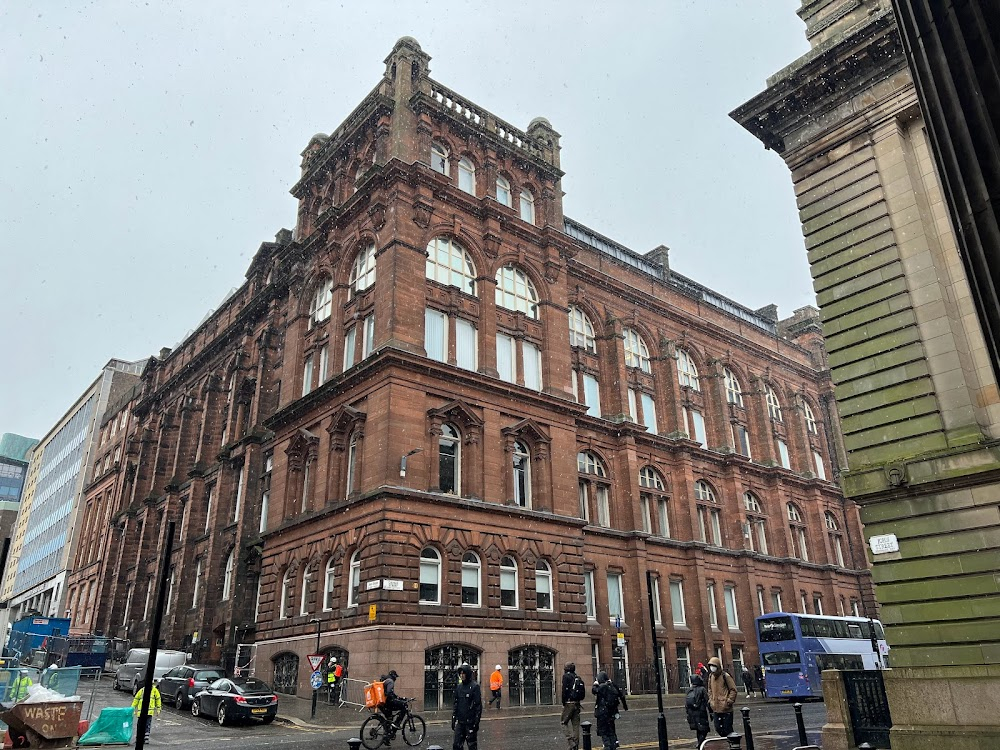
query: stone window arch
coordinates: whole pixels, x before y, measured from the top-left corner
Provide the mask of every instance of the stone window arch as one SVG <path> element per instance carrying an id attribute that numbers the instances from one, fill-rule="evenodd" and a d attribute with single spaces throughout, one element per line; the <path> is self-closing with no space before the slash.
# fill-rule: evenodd
<path id="1" fill-rule="evenodd" d="M 538 308 L 539 296 L 534 284 L 527 273 L 521 268 L 514 264 L 507 264 L 498 269 L 496 276 L 495 304 L 499 307 L 525 314 L 529 319 L 539 319 L 539 312 Z"/>
<path id="2" fill-rule="evenodd" d="M 611 485 L 608 479 L 608 475 L 604 462 L 593 451 L 580 451 L 577 456 L 578 478 L 578 490 L 581 517 L 601 527 L 610 528 L 610 499 Z"/>
<path id="3" fill-rule="evenodd" d="M 643 531 L 666 538 L 670 537 L 669 503 L 666 493 L 666 486 L 661 474 L 651 466 L 645 466 L 640 469 L 639 476 L 640 496 L 640 509 Z"/>

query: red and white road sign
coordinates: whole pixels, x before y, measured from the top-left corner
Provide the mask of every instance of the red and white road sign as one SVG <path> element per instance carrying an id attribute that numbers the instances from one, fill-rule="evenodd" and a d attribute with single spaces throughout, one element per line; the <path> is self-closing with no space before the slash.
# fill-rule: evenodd
<path id="1" fill-rule="evenodd" d="M 315 671 L 319 670 L 325 658 L 326 658 L 324 654 L 311 654 L 307 656 L 310 665 L 311 671 Z"/>

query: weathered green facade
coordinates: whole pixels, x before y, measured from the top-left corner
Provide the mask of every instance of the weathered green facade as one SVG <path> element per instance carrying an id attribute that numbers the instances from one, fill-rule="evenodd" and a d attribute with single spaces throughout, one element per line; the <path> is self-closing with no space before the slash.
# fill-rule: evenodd
<path id="1" fill-rule="evenodd" d="M 1000 399 L 958 252 L 916 96 L 888 0 L 803 0 L 800 12 L 814 49 L 768 81 L 768 90 L 733 112 L 733 117 L 785 160 L 792 174 L 815 289 L 821 311 L 849 469 L 840 478 L 846 495 L 859 504 L 866 537 L 895 534 L 899 551 L 869 556 L 895 668 L 887 682 L 894 715 L 894 747 L 949 747 L 961 737 L 962 747 L 1000 747 L 998 710 L 974 712 L 971 727 L 952 727 L 946 715 L 922 710 L 923 678 L 946 679 L 952 669 L 958 689 L 998 693 L 1000 670 L 1000 406 Z"/>

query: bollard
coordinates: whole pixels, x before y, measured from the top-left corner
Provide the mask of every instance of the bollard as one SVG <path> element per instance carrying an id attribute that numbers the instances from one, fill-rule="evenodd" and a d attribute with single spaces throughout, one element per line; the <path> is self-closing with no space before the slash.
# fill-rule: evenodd
<path id="1" fill-rule="evenodd" d="M 348 740 L 349 750 L 360 750 L 362 742 L 359 738 L 351 738 Z M 430 750 L 430 748 L 427 749 Z"/>
<path id="2" fill-rule="evenodd" d="M 592 750 L 592 746 L 591 731 L 592 725 L 590 721 L 585 721 L 580 724 L 582 731 L 582 750 Z"/>
<path id="3" fill-rule="evenodd" d="M 800 745 L 808 745 L 808 740 L 802 713 L 802 703 L 794 703 L 794 709 L 795 713 Z"/>
<path id="4" fill-rule="evenodd" d="M 729 743 L 729 750 L 741 750 L 741 741 L 742 737 L 738 733 L 732 732 L 726 738 Z"/>
<path id="5" fill-rule="evenodd" d="M 750 719 L 750 711 L 749 707 L 743 707 L 741 711 L 743 722 L 744 734 L 746 741 L 746 750 L 755 750 Z"/>

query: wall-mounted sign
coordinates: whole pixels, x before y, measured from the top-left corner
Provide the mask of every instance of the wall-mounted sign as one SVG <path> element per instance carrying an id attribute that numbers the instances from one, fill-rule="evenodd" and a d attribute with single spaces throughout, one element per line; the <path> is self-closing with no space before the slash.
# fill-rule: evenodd
<path id="1" fill-rule="evenodd" d="M 381 579 L 373 579 L 375 580 L 370 580 L 366 582 L 366 590 L 372 590 L 380 588 L 382 583 Z"/>
<path id="2" fill-rule="evenodd" d="M 872 553 L 876 555 L 898 552 L 899 548 L 898 540 L 895 534 L 886 534 L 873 536 L 869 539 L 869 543 Z"/>
<path id="3" fill-rule="evenodd" d="M 403 591 L 403 583 L 401 580 L 397 580 L 385 579 L 382 583 L 382 587 L 384 590 L 397 591 Z"/>

